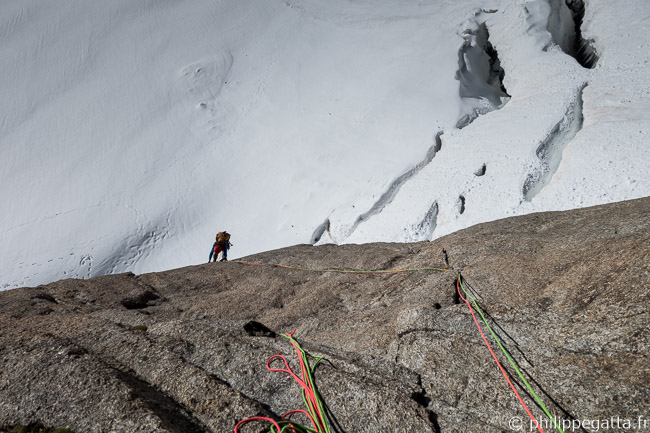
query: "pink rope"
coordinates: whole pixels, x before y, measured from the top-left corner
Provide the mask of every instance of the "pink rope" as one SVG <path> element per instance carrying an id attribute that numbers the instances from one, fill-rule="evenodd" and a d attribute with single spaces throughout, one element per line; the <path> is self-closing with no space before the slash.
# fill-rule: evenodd
<path id="1" fill-rule="evenodd" d="M 460 297 L 468 306 L 475 323 L 482 337 L 492 356 L 496 362 L 503 375 L 507 381 L 521 404 L 531 419 L 535 424 L 538 430 L 542 433 L 544 432 L 537 421 L 528 408 L 512 383 L 509 378 L 506 372 L 499 361 L 488 342 L 479 324 L 472 308 L 470 304 L 461 293 L 460 288 L 460 275 L 457 281 L 457 290 Z"/>
<path id="2" fill-rule="evenodd" d="M 271 423 L 276 427 L 278 432 L 282 431 L 281 430 L 280 427 L 275 420 L 272 419 L 267 417 L 252 417 L 238 422 L 235 427 L 234 432 L 234 433 L 238 433 L 238 428 L 242 425 L 255 420 L 260 420 L 267 421 Z"/>
<path id="3" fill-rule="evenodd" d="M 316 397 L 311 384 L 302 379 L 295 374 L 288 364 L 288 362 L 284 356 L 279 354 L 271 356 L 267 362 L 267 370 L 274 372 L 285 372 L 291 375 L 296 382 L 302 387 L 306 395 L 306 400 L 310 409 L 314 411 L 318 416 L 318 427 L 309 413 L 301 410 L 288 412 L 287 414 L 298 412 L 302 412 L 306 413 L 317 431 L 322 431 L 324 423 L 322 419 L 323 416 L 319 410 Z M 299 354 L 302 378 L 308 378 L 308 374 L 300 351 L 292 341 L 291 343 Z M 269 365 L 274 359 L 281 359 L 287 368 L 274 368 Z M 291 338 L 295 330 L 291 333 L 287 335 Z"/>
<path id="4" fill-rule="evenodd" d="M 286 359 L 283 355 L 276 354 L 269 358 L 267 362 L 267 370 L 274 372 L 284 372 L 288 373 L 299 383 L 301 387 L 307 389 L 305 382 L 298 377 L 290 368 Z M 278 358 L 283 360 L 283 361 L 287 368 L 273 368 L 269 365 L 273 360 Z"/>
<path id="5" fill-rule="evenodd" d="M 295 374 L 289 365 L 287 360 L 283 355 L 277 354 L 270 357 L 267 361 L 266 365 L 268 370 L 274 372 L 284 372 L 289 374 L 300 386 L 303 390 L 304 398 L 307 408 L 310 412 L 303 410 L 293 410 L 288 412 L 283 415 L 280 422 L 278 422 L 266 417 L 254 417 L 243 420 L 238 423 L 235 428 L 235 433 L 238 433 L 238 428 L 245 423 L 256 420 L 262 420 L 270 422 L 278 429 L 278 433 L 282 433 L 278 423 L 286 423 L 285 429 L 289 428 L 295 433 L 297 423 L 292 423 L 286 418 L 295 413 L 303 413 L 309 418 L 314 430 L 318 433 L 323 433 L 329 430 L 320 406 L 318 397 L 314 388 L 311 377 L 311 370 L 305 359 L 306 355 L 300 348 L 293 338 L 293 334 L 297 331 L 295 329 L 290 333 L 285 335 L 290 341 L 298 355 L 302 378 Z M 271 364 L 276 360 L 281 360 L 285 365 L 280 368 L 272 367 Z"/>
<path id="6" fill-rule="evenodd" d="M 296 409 L 298 410 L 293 410 L 286 413 L 282 416 L 283 421 L 284 420 L 290 415 L 296 413 L 302 413 L 306 415 L 309 419 L 312 424 L 313 428 L 317 431 L 319 430 L 316 424 L 310 414 L 306 411 L 301 409 Z"/>

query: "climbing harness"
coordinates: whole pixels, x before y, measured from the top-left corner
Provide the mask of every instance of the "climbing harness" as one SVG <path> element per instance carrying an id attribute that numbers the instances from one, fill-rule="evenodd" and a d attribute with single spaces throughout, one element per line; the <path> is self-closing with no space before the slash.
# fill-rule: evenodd
<path id="1" fill-rule="evenodd" d="M 269 358 L 266 365 L 268 370 L 274 372 L 285 372 L 292 376 L 295 381 L 301 386 L 302 390 L 303 400 L 308 410 L 306 411 L 301 409 L 289 411 L 282 416 L 280 422 L 267 417 L 251 417 L 238 422 L 234 429 L 234 433 L 238 433 L 238 430 L 242 425 L 255 420 L 266 421 L 273 425 L 270 427 L 271 433 L 281 433 L 285 432 L 300 433 L 331 433 L 328 420 L 323 403 L 316 389 L 313 378 L 313 374 L 316 367 L 323 358 L 322 356 L 316 356 L 307 354 L 293 337 L 295 330 L 288 334 L 282 334 L 282 336 L 288 339 L 296 351 L 300 365 L 301 377 L 295 374 L 289 366 L 286 358 L 282 355 L 276 354 Z M 311 428 L 293 421 L 288 420 L 289 416 L 298 413 L 306 415 L 312 426 Z M 271 367 L 271 363 L 276 360 L 280 360 L 284 362 L 284 368 L 277 368 Z M 316 361 L 313 366 L 310 366 L 306 356 L 313 357 Z"/>
<path id="2" fill-rule="evenodd" d="M 334 269 L 319 269 L 305 268 L 279 264 L 272 264 L 256 263 L 236 260 L 235 263 L 238 263 L 251 266 L 266 266 L 283 268 L 293 270 L 327 273 L 337 273 L 360 274 L 387 274 L 422 271 L 433 271 L 448 272 L 448 269 L 432 267 L 412 268 L 406 269 L 384 270 L 356 270 Z"/>
<path id="3" fill-rule="evenodd" d="M 495 360 L 501 371 L 520 402 L 538 430 L 542 433 L 544 433 L 538 422 L 532 414 L 515 388 L 509 378 L 506 372 L 497 358 L 487 340 L 482 330 L 474 313 L 472 306 L 466 297 L 474 304 L 474 307 L 481 317 L 483 322 L 487 327 L 492 336 L 496 340 L 497 344 L 529 391 L 534 397 L 535 401 L 548 417 L 552 420 L 555 427 L 559 432 L 564 433 L 557 423 L 555 417 L 553 417 L 525 378 L 507 350 L 505 349 L 500 340 L 486 319 L 474 297 L 464 288 L 462 278 L 460 272 L 457 279 L 457 287 L 458 293 L 461 298 L 467 305 L 471 313 L 475 323 L 480 333 L 492 356 Z M 461 290 L 465 293 L 466 298 L 461 294 Z"/>

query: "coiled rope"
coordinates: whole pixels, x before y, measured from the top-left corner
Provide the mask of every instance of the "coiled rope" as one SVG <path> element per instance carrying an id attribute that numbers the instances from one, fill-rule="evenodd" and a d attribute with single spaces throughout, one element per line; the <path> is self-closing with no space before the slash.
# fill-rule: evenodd
<path id="1" fill-rule="evenodd" d="M 271 433 L 282 433 L 286 431 L 290 431 L 294 433 L 331 433 L 328 420 L 323 403 L 316 389 L 313 378 L 313 373 L 317 365 L 324 357 L 307 354 L 293 337 L 295 330 L 288 334 L 282 334 L 282 336 L 288 339 L 296 351 L 300 365 L 301 377 L 295 374 L 289 366 L 286 358 L 282 355 L 276 354 L 269 358 L 266 365 L 268 370 L 274 372 L 286 372 L 301 386 L 302 390 L 303 400 L 307 408 L 307 411 L 299 409 L 290 411 L 286 413 L 281 417 L 281 421 L 277 421 L 267 417 L 251 417 L 238 422 L 234 429 L 234 433 L 238 433 L 238 429 L 244 424 L 257 420 L 271 423 Z M 301 424 L 292 421 L 288 421 L 288 416 L 298 413 L 306 415 L 312 426 L 311 428 Z M 284 368 L 272 368 L 271 363 L 275 360 L 280 360 L 284 362 Z M 317 360 L 311 367 L 307 360 L 307 355 Z"/>
<path id="2" fill-rule="evenodd" d="M 267 417 L 253 417 L 240 421 L 235 427 L 234 432 L 238 433 L 238 429 L 244 424 L 255 420 L 266 421 L 272 424 L 270 428 L 271 433 L 281 433 L 288 431 L 295 433 L 331 433 L 322 402 L 315 388 L 313 380 L 313 371 L 323 357 L 309 355 L 318 360 L 313 366 L 309 365 L 306 353 L 293 337 L 295 330 L 290 333 L 281 335 L 289 340 L 297 353 L 301 369 L 301 377 L 297 376 L 290 368 L 285 357 L 281 355 L 273 355 L 267 362 L 267 370 L 278 372 L 285 372 L 291 375 L 302 388 L 303 400 L 308 410 L 293 410 L 286 413 L 281 417 L 281 421 L 277 421 Z M 514 386 L 507 373 L 492 349 L 483 331 L 475 314 L 474 309 L 478 312 L 482 320 L 499 347 L 539 406 L 552 421 L 555 427 L 560 433 L 564 433 L 539 397 L 528 382 L 488 322 L 474 297 L 464 288 L 460 272 L 456 284 L 459 297 L 466 303 L 483 340 L 504 377 L 524 409 L 540 433 L 545 433 L 540 425 Z M 448 272 L 448 269 L 432 267 L 413 268 L 390 270 L 356 270 L 334 269 L 316 269 L 277 264 L 267 264 L 242 261 L 235 262 L 251 266 L 269 266 L 301 271 L 361 274 L 387 274 L 430 270 L 435 271 Z M 294 422 L 288 421 L 287 417 L 297 413 L 301 413 L 307 416 L 313 428 Z M 277 359 L 283 360 L 286 368 L 272 368 L 270 364 Z"/>

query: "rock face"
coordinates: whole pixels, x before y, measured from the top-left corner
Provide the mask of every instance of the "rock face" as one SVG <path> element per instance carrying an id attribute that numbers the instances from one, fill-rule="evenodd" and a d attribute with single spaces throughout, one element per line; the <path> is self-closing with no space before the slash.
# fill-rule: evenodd
<path id="1" fill-rule="evenodd" d="M 145 275 L 122 274 L 87 280 L 67 280 L 34 288 L 25 288 L 0 293 L 0 426 L 40 422 L 81 432 L 230 432 L 240 419 L 258 415 L 274 417 L 303 406 L 298 387 L 287 375 L 265 370 L 268 357 L 283 353 L 296 368 L 294 351 L 282 334 L 296 329 L 295 337 L 309 353 L 326 356 L 315 375 L 319 391 L 336 421 L 333 432 L 474 432 L 531 431 L 527 417 L 487 349 L 466 304 L 456 295 L 455 279 L 460 271 L 490 324 L 537 395 L 558 422 L 574 420 L 612 424 L 608 431 L 626 431 L 623 422 L 645 422 L 650 429 L 650 343 L 648 335 L 650 296 L 650 198 L 644 199 L 561 213 L 536 214 L 479 225 L 428 243 L 330 246 L 297 246 L 245 258 L 247 262 L 325 269 L 397 269 L 444 266 L 450 272 L 420 271 L 385 274 L 359 274 L 305 271 L 272 266 L 255 266 L 236 262 L 208 264 Z M 537 418 L 544 414 L 484 328 L 487 337 L 522 398 Z M 265 426 L 249 423 L 241 432 L 260 432 Z M 573 429 L 563 431 L 595 431 L 593 424 Z M 541 427 L 548 432 L 555 430 L 545 419 Z"/>

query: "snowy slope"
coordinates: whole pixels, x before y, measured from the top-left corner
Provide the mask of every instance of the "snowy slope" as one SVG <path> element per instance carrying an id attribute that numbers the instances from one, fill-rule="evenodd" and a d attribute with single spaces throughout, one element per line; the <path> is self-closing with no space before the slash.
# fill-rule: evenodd
<path id="1" fill-rule="evenodd" d="M 504 2 L 498 12 L 478 19 L 487 23 L 492 41 L 506 70 L 504 84 L 512 98 L 499 110 L 480 117 L 466 128 L 447 131 L 441 137 L 440 150 L 429 164 L 406 182 L 381 213 L 358 224 L 354 214 L 339 208 L 331 225 L 331 237 L 340 242 L 419 240 L 431 239 L 477 223 L 529 212 L 569 209 L 649 195 L 650 187 L 649 161 L 650 111 L 648 59 L 650 4 L 640 1 L 623 4 L 595 0 L 588 2 L 583 32 L 586 38 L 593 38 L 600 60 L 594 69 L 585 68 L 560 49 L 547 30 L 553 7 L 559 3 L 542 1 L 525 2 Z"/>
<path id="2" fill-rule="evenodd" d="M 0 288 L 34 285 L 68 277 L 87 277 L 121 271 L 145 272 L 204 262 L 216 231 L 226 229 L 233 234 L 233 257 L 297 243 L 429 239 L 486 220 L 540 210 L 563 209 L 650 195 L 649 154 L 648 60 L 650 8 L 645 1 L 611 2 L 592 0 L 587 3 L 582 35 L 593 40 L 600 58 L 594 69 L 585 69 L 557 46 L 567 40 L 566 8 L 558 0 L 504 1 L 234 0 L 63 1 L 7 0 L 0 3 L 0 156 L 0 196 L 4 212 L 0 213 Z M 507 98 L 485 68 L 489 58 L 478 49 L 481 24 L 489 30 L 489 40 L 498 52 Z M 465 126 L 462 121 L 478 111 L 483 114 Z"/>

